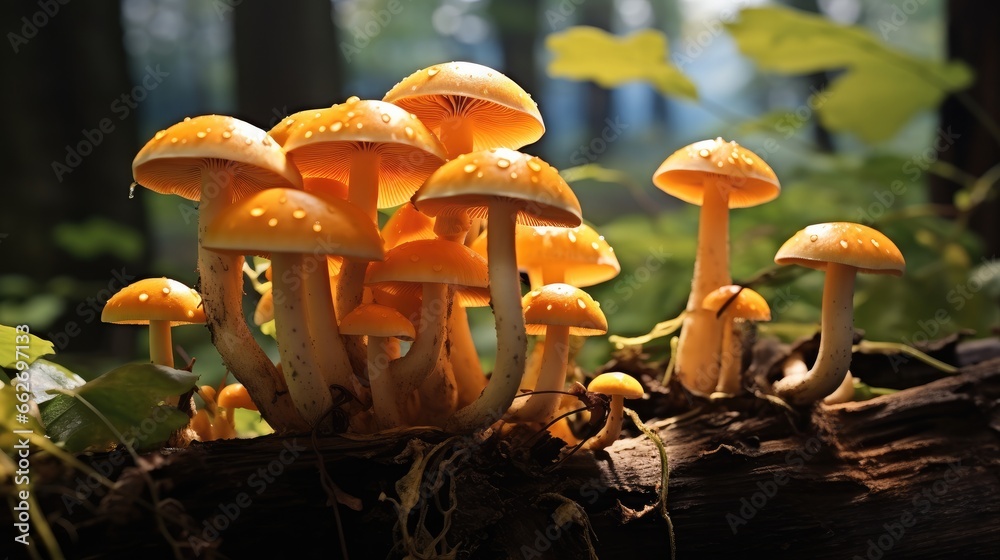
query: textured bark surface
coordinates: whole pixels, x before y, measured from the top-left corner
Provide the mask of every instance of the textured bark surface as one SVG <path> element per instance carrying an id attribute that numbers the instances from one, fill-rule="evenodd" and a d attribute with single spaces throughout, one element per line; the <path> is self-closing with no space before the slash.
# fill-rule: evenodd
<path id="1" fill-rule="evenodd" d="M 622 439 L 604 453 L 577 452 L 546 475 L 538 465 L 557 450 L 558 441 L 530 442 L 515 434 L 483 441 L 417 429 L 404 438 L 394 433 L 366 439 L 320 438 L 313 444 L 309 436 L 270 437 L 203 444 L 146 455 L 139 470 L 128 460 L 109 471 L 118 484 L 113 492 L 97 491 L 79 503 L 72 498 L 84 479 L 54 460 L 37 457 L 32 464 L 42 505 L 68 557 L 168 557 L 172 553 L 149 513 L 134 498 L 149 498 L 143 471 L 156 481 L 161 500 L 167 500 L 165 524 L 176 539 L 208 558 L 214 551 L 230 557 L 250 556 L 290 543 L 306 556 L 340 557 L 336 516 L 320 478 L 324 471 L 343 493 L 338 509 L 351 558 L 404 557 L 396 508 L 379 494 L 398 499 L 402 485 L 395 484 L 418 462 L 423 476 L 411 476 L 408 496 L 418 504 L 405 527 L 415 546 L 426 544 L 448 523 L 448 545 L 462 547 L 461 558 L 587 558 L 587 520 L 594 531 L 588 536 L 599 558 L 667 558 L 667 528 L 655 507 L 661 467 L 655 446 L 644 438 Z M 610 365 L 642 375 L 652 394 L 636 408 L 642 417 L 674 418 L 648 422 L 666 442 L 671 466 L 668 503 L 680 559 L 764 552 L 783 558 L 987 558 L 1000 549 L 1000 345 L 992 341 L 939 348 L 935 356 L 966 364 L 958 375 L 929 374 L 912 359 L 891 371 L 884 356 L 858 356 L 856 365 L 886 371 L 883 381 L 921 379 L 922 385 L 877 399 L 791 413 L 772 401 L 750 395 L 711 401 L 689 399 L 673 387 L 669 395 L 649 379 L 643 366 L 621 361 Z M 763 375 L 782 354 L 774 345 L 758 344 L 751 372 Z M 113 465 L 114 453 L 84 458 L 97 469 Z M 429 512 L 420 523 L 420 503 L 429 504 Z M 647 373 L 663 371 L 654 363 Z"/>

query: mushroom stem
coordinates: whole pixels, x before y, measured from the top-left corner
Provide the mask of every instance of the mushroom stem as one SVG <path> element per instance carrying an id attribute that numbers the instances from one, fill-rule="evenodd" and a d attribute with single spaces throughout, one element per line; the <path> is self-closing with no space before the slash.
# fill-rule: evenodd
<path id="1" fill-rule="evenodd" d="M 456 115 L 442 120 L 437 134 L 442 144 L 446 148 L 448 159 L 453 159 L 460 155 L 472 152 L 474 147 L 474 128 L 467 117 Z"/>
<path id="2" fill-rule="evenodd" d="M 308 315 L 301 281 L 295 277 L 294 270 L 301 267 L 302 255 L 287 253 L 272 253 L 271 263 L 274 271 L 272 289 L 275 306 L 274 310 L 279 352 L 281 359 L 282 369 L 292 401 L 303 418 L 311 426 L 315 426 L 323 415 L 332 407 L 332 396 L 322 377 L 316 359 L 316 349 L 308 331 Z"/>
<path id="3" fill-rule="evenodd" d="M 380 157 L 379 152 L 368 149 L 361 149 L 356 152 L 351 160 L 348 201 L 362 210 L 378 225 L 377 208 L 379 177 L 378 169 Z M 339 320 L 356 308 L 362 301 L 365 273 L 368 265 L 367 261 L 352 259 L 345 259 L 343 265 L 339 282 L 336 309 Z"/>
<path id="4" fill-rule="evenodd" d="M 624 400 L 624 396 L 618 395 L 612 395 L 610 405 L 609 414 L 605 424 L 598 434 L 587 440 L 584 445 L 584 448 L 594 450 L 606 448 L 616 441 L 620 436 L 623 419 Z"/>
<path id="5" fill-rule="evenodd" d="M 447 356 L 443 352 L 439 357 L 433 372 L 428 376 L 418 390 L 419 404 L 420 402 L 419 413 L 411 419 L 414 425 L 421 425 L 442 426 L 457 408 L 458 400 L 458 390 L 453 367 Z"/>
<path id="6" fill-rule="evenodd" d="M 827 263 L 822 305 L 820 348 L 816 361 L 811 369 L 803 374 L 792 374 L 776 382 L 773 388 L 779 396 L 792 403 L 802 405 L 817 401 L 834 392 L 841 384 L 850 367 L 853 341 L 853 295 L 857 268 L 836 263 Z"/>
<path id="7" fill-rule="evenodd" d="M 566 373 L 566 365 L 569 352 L 569 328 L 561 325 L 548 325 L 546 329 L 541 370 L 537 383 L 534 388 L 535 391 L 544 391 L 544 394 L 537 394 L 527 397 L 525 404 L 517 409 L 511 416 L 512 420 L 531 422 L 542 422 L 548 420 L 557 410 L 561 398 L 560 394 L 553 392 L 562 390 L 565 383 Z"/>
<path id="8" fill-rule="evenodd" d="M 717 385 L 722 325 L 713 312 L 702 308 L 704 297 L 717 288 L 731 283 L 729 271 L 729 241 L 728 237 L 729 221 L 728 193 L 724 182 L 706 178 L 699 220 L 698 243 L 691 290 L 679 342 L 676 366 L 680 380 L 689 389 L 704 393 L 711 393 Z"/>
<path id="9" fill-rule="evenodd" d="M 406 401 L 411 393 L 418 389 L 433 370 L 444 345 L 446 326 L 445 320 L 448 304 L 448 285 L 437 283 L 423 283 L 419 327 L 412 345 L 403 357 L 393 361 L 389 366 L 397 397 L 401 403 Z"/>
<path id="10" fill-rule="evenodd" d="M 159 320 L 149 320 L 149 348 L 151 363 L 159 365 L 164 365 L 170 367 L 174 367 L 174 363 L 172 347 L 171 326 L 169 321 Z"/>
<path id="11" fill-rule="evenodd" d="M 261 415 L 277 431 L 303 429 L 307 427 L 288 396 L 283 378 L 250 332 L 242 312 L 243 279 L 242 272 L 244 260 L 242 256 L 216 252 L 205 249 L 202 243 L 208 226 L 219 213 L 223 211 L 231 197 L 230 184 L 232 177 L 227 165 L 220 168 L 209 167 L 202 170 L 202 195 L 199 207 L 198 238 L 199 242 L 197 266 L 200 274 L 200 291 L 212 342 L 219 352 L 225 366 L 247 389 L 255 402 L 259 403 Z"/>
<path id="12" fill-rule="evenodd" d="M 447 323 L 447 338 L 450 342 L 450 359 L 458 387 L 458 400 L 457 407 L 461 408 L 475 401 L 486 386 L 487 380 L 482 370 L 482 366 L 470 330 L 466 309 L 455 301 Z"/>
<path id="13" fill-rule="evenodd" d="M 389 372 L 390 357 L 394 351 L 398 353 L 398 342 L 395 338 L 368 336 L 368 369 L 372 400 L 372 409 L 376 428 L 380 430 L 387 429 L 403 425 L 402 414 L 397 404 L 395 382 Z"/>
<path id="14" fill-rule="evenodd" d="M 742 363 L 742 346 L 741 341 L 738 337 L 734 337 L 733 329 L 735 325 L 732 318 L 723 317 L 722 341 L 721 345 L 722 351 L 719 372 L 719 378 L 716 391 L 731 394 L 737 393 L 740 388 L 740 370 Z"/>
<path id="15" fill-rule="evenodd" d="M 353 372 L 346 349 L 340 335 L 331 290 L 326 255 L 311 255 L 305 258 L 312 259 L 314 266 L 303 266 L 305 298 L 308 303 L 308 318 L 307 333 L 314 342 L 316 347 L 319 372 L 328 388 L 335 385 L 349 392 L 353 386 Z"/>
<path id="16" fill-rule="evenodd" d="M 544 337 L 538 337 L 526 362 L 526 370 L 520 384 L 519 391 L 525 391 L 538 390 L 537 385 L 543 362 Z M 537 290 L 546 285 L 557 283 L 565 283 L 565 270 L 561 267 L 546 266 L 541 269 L 529 269 L 528 274 L 531 290 Z M 565 366 L 568 370 L 569 365 L 568 360 Z"/>
<path id="17" fill-rule="evenodd" d="M 516 263 L 515 230 L 517 207 L 505 201 L 497 201 L 490 204 L 488 224 L 488 252 L 490 289 L 497 331 L 497 356 L 495 368 L 487 385 L 480 397 L 472 404 L 460 410 L 449 420 L 448 428 L 455 431 L 469 431 L 482 428 L 500 418 L 511 404 L 517 391 L 524 372 L 526 349 L 526 335 L 521 300 L 520 282 Z"/>

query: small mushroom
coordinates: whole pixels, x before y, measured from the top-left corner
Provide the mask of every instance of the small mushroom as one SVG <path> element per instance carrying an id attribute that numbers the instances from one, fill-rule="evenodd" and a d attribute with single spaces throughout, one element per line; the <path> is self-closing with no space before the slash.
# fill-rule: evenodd
<path id="1" fill-rule="evenodd" d="M 759 205 L 776 198 L 781 190 L 774 171 L 760 157 L 736 143 L 718 138 L 694 143 L 670 155 L 654 173 L 653 183 L 662 190 L 686 202 L 700 206 L 697 251 L 691 290 L 677 350 L 676 371 L 681 383 L 690 390 L 707 394 L 714 390 L 718 382 L 718 362 L 716 356 L 721 344 L 722 324 L 711 312 L 702 308 L 703 299 L 713 290 L 732 283 L 729 268 L 729 209 Z"/>
<path id="2" fill-rule="evenodd" d="M 854 331 L 853 326 L 853 298 L 856 274 L 865 273 L 901 276 L 906 268 L 904 258 L 894 243 L 881 233 L 864 225 L 846 222 L 835 222 L 811 225 L 798 232 L 780 247 L 774 259 L 778 265 L 795 264 L 825 271 L 826 277 L 823 293 L 820 346 L 816 362 L 811 369 L 804 373 L 789 375 L 775 383 L 774 389 L 779 396 L 795 404 L 802 405 L 812 403 L 831 394 L 842 384 L 851 364 Z"/>
<path id="3" fill-rule="evenodd" d="M 583 447 L 593 450 L 603 449 L 611 445 L 620 436 L 624 412 L 624 398 L 635 399 L 644 396 L 644 390 L 641 384 L 628 374 L 617 372 L 610 372 L 599 375 L 588 385 L 587 390 L 591 392 L 604 394 L 611 397 L 610 410 L 605 424 L 599 433 L 586 441 Z"/>
<path id="4" fill-rule="evenodd" d="M 720 373 L 716 391 L 732 394 L 739 392 L 743 349 L 742 340 L 733 336 L 734 327 L 745 321 L 769 321 L 771 317 L 770 308 L 762 296 L 752 289 L 736 285 L 728 285 L 715 290 L 707 295 L 703 301 L 704 308 L 718 315 L 723 322 L 723 328 L 719 369 Z"/>
<path id="5" fill-rule="evenodd" d="M 186 324 L 204 324 L 206 319 L 202 304 L 202 299 L 198 292 L 179 282 L 164 277 L 143 279 L 126 286 L 108 300 L 102 312 L 102 322 L 121 324 L 145 324 L 149 326 L 149 341 L 150 359 L 152 363 L 170 367 L 174 367 L 171 327 Z"/>

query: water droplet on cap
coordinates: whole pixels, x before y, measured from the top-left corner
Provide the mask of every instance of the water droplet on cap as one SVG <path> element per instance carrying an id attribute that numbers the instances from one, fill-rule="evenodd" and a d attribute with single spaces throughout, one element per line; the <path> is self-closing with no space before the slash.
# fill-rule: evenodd
<path id="1" fill-rule="evenodd" d="M 508 160 L 504 159 L 499 159 L 497 162 L 497 166 L 501 168 L 505 168 L 509 167 L 510 163 Z"/>
<path id="2" fill-rule="evenodd" d="M 466 164 L 463 169 L 466 173 L 470 173 L 475 172 L 477 168 L 475 164 Z"/>
<path id="3" fill-rule="evenodd" d="M 303 219 L 306 215 L 306 214 L 305 210 L 301 209 L 296 209 L 298 210 L 293 211 L 292 216 L 297 219 Z"/>
<path id="4" fill-rule="evenodd" d="M 382 114 L 381 115 L 381 120 L 385 123 L 389 123 L 391 119 L 390 115 L 384 113 Z"/>
<path id="5" fill-rule="evenodd" d="M 256 208 L 251 209 L 250 214 L 251 216 L 256 217 L 263 215 L 264 211 L 264 209 L 260 207 L 256 207 Z"/>
<path id="6" fill-rule="evenodd" d="M 811 237 L 809 238 L 811 242 L 816 242 L 818 239 L 818 235 L 814 234 L 809 236 Z"/>
<path id="7" fill-rule="evenodd" d="M 147 293 L 142 293 L 138 296 L 138 300 L 141 302 L 145 302 L 147 301 L 149 297 Z"/>
<path id="8" fill-rule="evenodd" d="M 271 227 L 277 226 L 278 222 L 277 218 L 272 218 L 268 221 L 268 225 Z"/>

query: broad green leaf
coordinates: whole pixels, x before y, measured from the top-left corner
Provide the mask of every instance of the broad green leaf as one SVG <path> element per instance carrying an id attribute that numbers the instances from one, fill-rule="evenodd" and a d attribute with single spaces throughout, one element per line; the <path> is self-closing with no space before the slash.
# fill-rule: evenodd
<path id="1" fill-rule="evenodd" d="M 547 47 L 555 54 L 547 69 L 551 76 L 583 81 L 592 81 L 605 88 L 612 88 L 632 81 L 644 81 L 650 83 L 662 94 L 694 99 L 698 97 L 697 88 L 680 70 L 669 62 L 668 42 L 662 32 L 651 30 L 643 30 L 625 37 L 619 37 L 597 28 L 577 25 L 562 32 L 550 34 L 546 40 Z"/>
<path id="2" fill-rule="evenodd" d="M 42 407 L 42 417 L 51 439 L 63 443 L 67 450 L 75 452 L 91 449 L 103 449 L 119 440 L 101 419 L 74 395 L 81 396 L 97 409 L 129 441 L 138 448 L 149 448 L 166 440 L 173 431 L 185 425 L 188 420 L 187 416 L 175 408 L 156 404 L 168 396 L 178 395 L 194 387 L 198 376 L 190 372 L 147 363 L 135 363 L 116 368 L 73 390 L 59 390 L 60 394 Z"/>
<path id="3" fill-rule="evenodd" d="M 742 52 L 756 62 L 761 69 L 786 74 L 800 74 L 834 70 L 846 70 L 830 84 L 829 91 L 816 93 L 814 104 L 824 125 L 832 130 L 851 132 L 870 143 L 890 138 L 919 111 L 935 108 L 948 93 L 965 89 L 972 81 L 972 71 L 960 62 L 944 62 L 920 58 L 891 48 L 866 29 L 856 26 L 843 26 L 819 16 L 781 7 L 764 7 L 741 10 L 739 21 L 726 25 Z"/>
<path id="4" fill-rule="evenodd" d="M 55 353 L 54 344 L 29 333 L 25 334 L 17 330 L 17 328 L 4 325 L 0 325 L 0 367 L 11 369 L 16 368 L 17 362 L 22 361 L 29 365 L 41 357 Z"/>
<path id="5" fill-rule="evenodd" d="M 54 398 L 55 394 L 48 391 L 59 389 L 73 389 L 85 385 L 87 381 L 61 365 L 45 360 L 37 360 L 28 370 L 30 377 L 30 388 L 33 400 L 39 405 Z"/>

